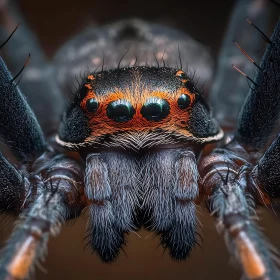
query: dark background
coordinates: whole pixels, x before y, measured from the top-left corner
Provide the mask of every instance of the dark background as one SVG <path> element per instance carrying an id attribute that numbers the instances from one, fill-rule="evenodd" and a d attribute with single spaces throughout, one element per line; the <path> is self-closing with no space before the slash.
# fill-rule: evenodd
<path id="1" fill-rule="evenodd" d="M 146 19 L 155 22 L 162 22 L 188 32 L 188 34 L 207 45 L 217 54 L 222 35 L 226 28 L 226 24 L 234 1 L 229 0 L 225 1 L 197 1 L 193 0 L 181 1 L 169 1 L 151 0 L 133 1 L 125 0 L 117 1 L 109 0 L 105 1 L 87 0 L 72 1 L 62 0 L 37 1 L 33 0 L 21 0 L 19 3 L 32 28 L 37 34 L 48 54 L 52 55 L 59 46 L 68 38 L 82 30 L 82 28 L 90 24 L 99 24 L 111 22 L 121 19 L 131 17 L 137 17 Z"/>
<path id="2" fill-rule="evenodd" d="M 185 262 L 177 263 L 170 260 L 168 253 L 164 253 L 161 247 L 156 248 L 160 241 L 153 235 L 145 231 L 138 232 L 141 238 L 134 233 L 130 234 L 126 250 L 127 258 L 122 252 L 119 259 L 112 265 L 105 265 L 88 249 L 84 249 L 84 232 L 87 220 L 86 212 L 77 221 L 68 223 L 57 238 L 52 238 L 49 244 L 49 249 L 46 262 L 42 264 L 43 270 L 47 269 L 47 274 L 36 269 L 36 279 L 133 279 L 238 279 L 240 275 L 239 271 L 230 264 L 230 258 L 225 247 L 222 236 L 217 235 L 213 220 L 202 205 L 198 210 L 198 217 L 203 226 L 201 232 L 203 239 L 203 249 L 196 247 L 193 252 L 190 259 Z M 20 0 L 20 6 L 30 26 L 37 34 L 41 44 L 51 58 L 62 43 L 89 24 L 96 24 L 112 22 L 118 19 L 129 17 L 138 17 L 171 25 L 186 32 L 210 48 L 216 58 L 224 34 L 231 9 L 234 1 L 149 1 L 111 1 L 81 0 L 77 1 L 55 0 L 42 1 L 34 0 Z M 279 232 L 280 226 L 275 217 L 262 209 L 260 219 L 265 232 L 276 246 L 280 247 Z M 12 224 L 6 221 L 1 224 L 2 245 L 12 229 Z"/>

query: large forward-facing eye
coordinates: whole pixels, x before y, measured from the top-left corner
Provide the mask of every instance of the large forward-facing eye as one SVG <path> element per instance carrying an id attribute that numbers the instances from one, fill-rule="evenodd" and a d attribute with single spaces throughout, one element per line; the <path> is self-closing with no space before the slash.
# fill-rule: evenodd
<path id="1" fill-rule="evenodd" d="M 159 98 L 155 97 L 152 97 L 148 99 L 141 109 L 141 113 L 143 117 L 150 121 L 154 121 L 156 122 L 161 120 L 168 116 L 170 109 L 169 103 L 164 99 Z"/>
<path id="2" fill-rule="evenodd" d="M 130 102 L 126 100 L 119 99 L 110 103 L 109 104 L 107 108 L 107 113 L 108 117 L 112 119 L 117 122 L 126 122 L 132 119 L 135 113 L 135 109 L 134 108 Z"/>
<path id="3" fill-rule="evenodd" d="M 98 101 L 94 98 L 91 98 L 87 100 L 86 105 L 86 109 L 91 113 L 95 113 L 97 110 L 99 105 Z"/>

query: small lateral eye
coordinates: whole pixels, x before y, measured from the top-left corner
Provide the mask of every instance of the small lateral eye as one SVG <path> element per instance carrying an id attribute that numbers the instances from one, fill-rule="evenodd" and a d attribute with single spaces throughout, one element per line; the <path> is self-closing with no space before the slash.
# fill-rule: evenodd
<path id="1" fill-rule="evenodd" d="M 92 99 L 88 99 L 86 103 L 86 107 L 89 112 L 94 113 L 97 111 L 99 103 L 98 102 L 95 98 L 90 98 Z"/>
<path id="2" fill-rule="evenodd" d="M 182 70 L 178 70 L 175 75 L 177 75 L 175 76 L 182 80 L 183 83 L 184 81 L 184 83 L 188 81 L 188 77 L 187 76 Z"/>
<path id="3" fill-rule="evenodd" d="M 120 100 L 117 100 L 110 103 L 107 108 L 107 114 L 110 119 L 112 119 L 117 122 L 126 122 L 132 119 L 135 113 L 135 109 L 134 108 L 130 102 L 126 100 Z"/>
<path id="4" fill-rule="evenodd" d="M 178 106 L 180 109 L 184 109 L 188 108 L 188 105 L 189 107 L 191 101 L 189 96 L 186 94 L 182 94 L 178 99 L 177 101 L 178 105 Z"/>

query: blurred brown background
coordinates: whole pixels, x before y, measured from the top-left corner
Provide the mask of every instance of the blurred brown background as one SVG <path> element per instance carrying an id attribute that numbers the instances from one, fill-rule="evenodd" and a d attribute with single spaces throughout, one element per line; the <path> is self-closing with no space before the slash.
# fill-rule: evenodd
<path id="1" fill-rule="evenodd" d="M 157 246 L 159 241 L 154 235 L 144 231 L 137 232 L 141 238 L 134 234 L 130 234 L 126 250 L 127 258 L 122 252 L 119 259 L 112 265 L 105 265 L 93 254 L 88 249 L 84 249 L 84 232 L 87 220 L 86 212 L 79 220 L 70 223 L 64 227 L 61 234 L 56 238 L 52 238 L 49 245 L 49 250 L 46 262 L 42 264 L 43 269 L 36 269 L 36 279 L 65 279 L 80 279 L 173 279 L 238 279 L 240 275 L 239 271 L 230 264 L 230 258 L 226 250 L 222 237 L 217 234 L 213 221 L 202 205 L 198 210 L 198 217 L 203 226 L 201 233 L 203 240 L 203 249 L 195 248 L 190 259 L 185 262 L 179 263 L 171 261 L 167 253 L 163 253 L 163 249 Z M 226 27 L 233 1 L 162 1 L 156 0 L 144 1 L 111 1 L 81 0 L 77 1 L 55 0 L 42 1 L 30 0 L 21 0 L 20 5 L 28 23 L 37 34 L 42 45 L 50 59 L 60 45 L 87 25 L 91 23 L 96 24 L 111 22 L 117 19 L 135 16 L 157 22 L 163 22 L 187 32 L 192 36 L 210 48 L 214 56 L 217 56 L 219 47 Z M 279 232 L 280 226 L 273 214 L 267 213 L 262 208 L 261 223 L 270 239 L 276 246 L 280 248 Z M 10 233 L 12 224 L 5 221 L 1 225 L 1 246 Z"/>

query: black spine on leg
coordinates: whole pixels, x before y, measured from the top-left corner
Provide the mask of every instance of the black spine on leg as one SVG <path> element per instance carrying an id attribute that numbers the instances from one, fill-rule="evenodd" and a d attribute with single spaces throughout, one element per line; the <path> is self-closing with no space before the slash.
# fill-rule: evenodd
<path id="1" fill-rule="evenodd" d="M 19 211 L 21 206 L 24 201 L 26 193 L 27 183 L 28 183 L 20 173 L 5 159 L 0 152 L 0 212 L 4 212 L 17 214 Z"/>
<path id="2" fill-rule="evenodd" d="M 278 198 L 280 195 L 280 187 L 279 183 L 280 179 L 280 135 L 278 135 L 277 139 L 273 142 L 269 148 L 262 157 L 257 165 L 252 172 L 253 173 L 253 177 L 257 179 L 258 184 L 273 197 Z"/>
<path id="3" fill-rule="evenodd" d="M 266 142 L 275 124 L 280 112 L 280 32 L 280 20 L 276 26 L 273 34 L 271 38 L 271 41 L 266 50 L 260 66 L 261 70 L 259 70 L 255 80 L 256 85 L 252 85 L 253 89 L 251 89 L 246 99 L 240 114 L 238 122 L 238 129 L 236 135 L 235 135 L 238 142 L 247 149 L 250 150 L 261 148 Z"/>
<path id="4" fill-rule="evenodd" d="M 37 157 L 43 153 L 45 149 L 45 142 L 43 134 L 34 114 L 30 108 L 24 97 L 18 88 L 12 80 L 12 78 L 3 60 L 0 57 L 0 102 L 1 106 L 0 115 L 0 135 L 7 145 L 11 148 L 13 152 L 20 160 L 27 161 Z"/>

